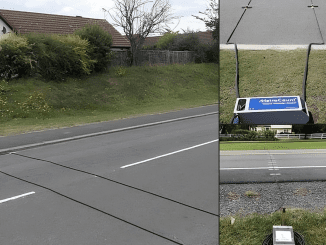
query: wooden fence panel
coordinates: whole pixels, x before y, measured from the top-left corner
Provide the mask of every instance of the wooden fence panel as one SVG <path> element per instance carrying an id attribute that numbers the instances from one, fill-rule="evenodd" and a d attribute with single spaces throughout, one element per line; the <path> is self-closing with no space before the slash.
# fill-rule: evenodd
<path id="1" fill-rule="evenodd" d="M 179 63 L 184 64 L 194 62 L 195 57 L 194 56 L 194 52 L 192 51 L 180 51 L 158 50 L 141 50 L 138 55 L 136 59 L 137 59 L 137 64 L 139 65 L 168 64 Z M 111 66 L 118 66 L 122 65 L 125 66 L 129 65 L 130 60 L 129 62 L 127 51 L 113 51 L 115 55 L 115 58 L 111 61 Z"/>

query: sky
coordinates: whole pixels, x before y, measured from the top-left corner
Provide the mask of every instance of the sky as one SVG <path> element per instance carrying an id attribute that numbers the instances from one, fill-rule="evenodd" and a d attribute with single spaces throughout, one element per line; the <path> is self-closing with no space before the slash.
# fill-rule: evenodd
<path id="1" fill-rule="evenodd" d="M 106 19 L 109 23 L 114 24 L 114 23 L 110 16 L 102 10 L 102 8 L 109 9 L 114 7 L 114 0 L 35 0 L 2 0 L 0 4 L 1 9 L 32 12 L 63 15 L 74 16 L 79 16 L 100 19 Z M 206 28 L 204 22 L 193 17 L 192 15 L 203 17 L 206 17 L 198 12 L 204 12 L 208 5 L 210 0 L 169 0 L 171 7 L 173 16 L 180 16 L 180 18 L 175 20 L 169 24 L 170 28 L 174 31 L 184 32 L 181 30 L 206 31 Z M 115 26 L 118 31 L 123 35 L 123 29 Z M 159 34 L 152 34 L 149 36 L 157 35 Z"/>

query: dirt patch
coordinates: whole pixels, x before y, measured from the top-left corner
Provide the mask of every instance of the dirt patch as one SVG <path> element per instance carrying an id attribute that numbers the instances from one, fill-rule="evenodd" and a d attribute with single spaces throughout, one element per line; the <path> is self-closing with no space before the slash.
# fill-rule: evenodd
<path id="1" fill-rule="evenodd" d="M 306 196 L 307 195 L 312 192 L 309 190 L 309 191 L 305 188 L 299 188 L 294 191 L 294 195 Z"/>
<path id="2" fill-rule="evenodd" d="M 235 192 L 229 192 L 228 195 L 228 199 L 232 200 L 236 200 L 240 198 L 240 195 Z"/>

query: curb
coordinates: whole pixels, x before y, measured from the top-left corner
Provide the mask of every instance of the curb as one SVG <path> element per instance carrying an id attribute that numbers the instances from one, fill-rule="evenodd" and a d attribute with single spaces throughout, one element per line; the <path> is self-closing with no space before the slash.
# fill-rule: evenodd
<path id="1" fill-rule="evenodd" d="M 133 126 L 105 131 L 77 136 L 61 139 L 49 141 L 44 141 L 44 142 L 25 145 L 3 149 L 0 150 L 0 155 L 6 155 L 18 150 L 22 150 L 34 148 L 42 146 L 50 145 L 64 142 L 76 140 L 103 135 L 108 134 L 125 131 L 135 129 L 141 128 L 158 125 L 172 122 L 185 120 L 195 118 L 207 116 L 215 114 L 217 114 L 220 112 L 208 112 L 210 113 L 199 114 L 197 115 L 178 118 L 161 121 Z"/>

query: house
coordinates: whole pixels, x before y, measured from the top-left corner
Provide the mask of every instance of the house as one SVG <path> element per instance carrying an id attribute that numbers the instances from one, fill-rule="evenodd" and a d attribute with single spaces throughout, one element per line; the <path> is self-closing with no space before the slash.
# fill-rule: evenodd
<path id="1" fill-rule="evenodd" d="M 267 130 L 272 130 L 276 131 L 277 134 L 282 133 L 287 133 L 291 134 L 292 132 L 292 125 L 258 125 L 254 127 L 250 130 L 258 131 Z"/>
<path id="2" fill-rule="evenodd" d="M 104 19 L 85 18 L 80 16 L 68 16 L 48 14 L 20 11 L 8 10 L 0 9 L 0 30 L 2 30 L 0 33 L 0 37 L 6 33 L 15 32 L 23 34 L 32 33 L 64 34 L 72 34 L 76 30 L 81 28 L 90 23 L 95 23 L 99 24 L 102 28 L 110 33 L 112 37 L 113 41 L 111 48 L 113 50 L 123 50 L 130 49 L 130 44 L 128 40 L 122 35 L 109 23 Z"/>
<path id="3" fill-rule="evenodd" d="M 203 44 L 210 44 L 214 42 L 212 35 L 212 31 L 207 31 L 203 32 L 197 32 L 197 34 L 199 38 L 199 42 Z M 152 46 L 156 44 L 162 36 L 153 36 L 149 37 L 146 37 L 143 45 L 144 47 L 148 46 Z"/>

